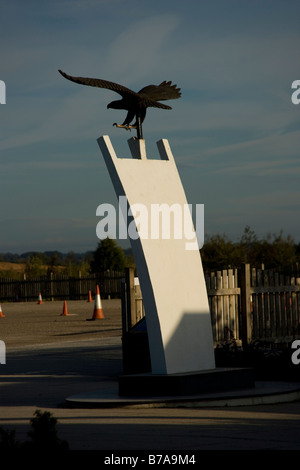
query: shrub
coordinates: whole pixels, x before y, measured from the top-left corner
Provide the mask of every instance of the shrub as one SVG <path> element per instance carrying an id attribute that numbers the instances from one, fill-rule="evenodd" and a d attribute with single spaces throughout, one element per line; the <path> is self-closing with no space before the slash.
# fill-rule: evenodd
<path id="1" fill-rule="evenodd" d="M 56 428 L 57 420 L 49 411 L 43 412 L 40 410 L 36 410 L 33 417 L 30 422 L 31 426 L 31 430 L 28 432 L 28 436 L 31 440 L 21 443 L 16 440 L 15 435 L 15 430 L 11 431 L 0 428 L 0 449 L 3 450 L 47 450 L 69 450 L 68 443 L 58 438 Z"/>

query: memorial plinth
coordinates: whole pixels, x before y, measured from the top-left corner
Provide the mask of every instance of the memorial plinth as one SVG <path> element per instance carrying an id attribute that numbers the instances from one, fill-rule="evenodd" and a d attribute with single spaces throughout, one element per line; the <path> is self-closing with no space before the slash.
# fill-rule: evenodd
<path id="1" fill-rule="evenodd" d="M 170 396 L 184 397 L 208 393 L 225 392 L 235 390 L 249 389 L 254 387 L 255 383 L 253 370 L 249 368 L 217 368 L 207 371 L 199 371 L 187 373 L 171 374 L 164 375 L 145 373 L 119 376 L 118 380 L 119 390 L 119 396 L 130 397 L 172 397 Z"/>
<path id="2" fill-rule="evenodd" d="M 226 389 L 235 388 L 240 374 L 240 387 L 247 386 L 253 381 L 246 372 L 229 372 L 216 370 L 211 320 L 206 286 L 196 232 L 193 227 L 193 237 L 170 236 L 169 238 L 153 236 L 153 231 L 157 233 L 152 220 L 145 237 L 145 229 L 141 230 L 137 207 L 144 207 L 150 215 L 154 204 L 170 208 L 180 206 L 188 219 L 184 223 L 194 227 L 190 211 L 186 212 L 187 200 L 168 141 L 164 139 L 157 142 L 160 159 L 147 158 L 145 140 L 132 138 L 128 141 L 132 158 L 118 158 L 108 136 L 103 136 L 97 140 L 107 166 L 117 197 L 126 196 L 132 217 L 130 224 L 135 223 L 137 237 L 129 237 L 138 274 L 144 305 L 151 363 L 151 373 L 118 377 L 120 394 L 140 394 L 169 395 L 198 393 L 213 388 L 215 392 L 223 384 Z M 172 226 L 170 233 L 177 228 Z M 124 214 L 126 221 L 128 214 Z"/>

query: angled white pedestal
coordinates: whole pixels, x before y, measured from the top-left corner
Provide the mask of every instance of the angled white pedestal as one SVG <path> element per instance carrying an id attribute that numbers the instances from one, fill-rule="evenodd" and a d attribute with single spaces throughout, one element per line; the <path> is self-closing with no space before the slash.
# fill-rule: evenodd
<path id="1" fill-rule="evenodd" d="M 197 243 L 196 233 L 193 241 L 182 237 L 177 239 L 171 234 L 170 239 L 156 238 L 156 228 L 150 220 L 148 230 L 148 237 L 141 236 L 135 239 L 129 237 L 139 277 L 145 310 L 152 370 L 152 374 L 164 374 L 187 373 L 215 369 L 215 364 L 211 321 L 206 287 L 199 249 L 187 249 L 189 242 Z M 103 136 L 97 140 L 106 163 L 117 197 L 126 196 L 130 208 L 139 203 L 147 208 L 150 215 L 153 204 L 166 204 L 170 207 L 174 204 L 179 204 L 184 209 L 187 205 L 187 201 L 172 153 L 167 140 L 160 140 L 157 144 L 161 159 L 147 159 L 144 139 L 132 139 L 128 140 L 133 158 L 118 158 L 108 136 Z M 135 221 L 137 228 L 140 223 L 136 213 Z M 192 225 L 192 219 L 189 212 L 190 221 Z"/>

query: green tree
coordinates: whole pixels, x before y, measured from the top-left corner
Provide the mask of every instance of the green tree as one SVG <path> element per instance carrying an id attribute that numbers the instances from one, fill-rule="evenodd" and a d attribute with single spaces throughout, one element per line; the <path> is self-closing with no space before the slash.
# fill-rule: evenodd
<path id="1" fill-rule="evenodd" d="M 118 246 L 116 242 L 109 238 L 107 238 L 99 242 L 97 249 L 94 253 L 93 258 L 91 262 L 91 271 L 95 273 L 98 272 L 102 272 L 108 270 L 118 271 L 123 272 L 126 264 L 126 259 L 122 248 Z"/>
<path id="2" fill-rule="evenodd" d="M 257 264 L 258 260 L 257 259 L 260 254 L 260 248 L 259 250 L 260 243 L 254 231 L 247 225 L 245 228 L 239 243 L 237 244 L 237 248 L 239 260 L 239 264 L 242 263 L 249 263 L 253 266 Z M 262 260 L 259 260 L 260 265 Z"/>
<path id="3" fill-rule="evenodd" d="M 226 235 L 219 235 L 219 234 L 209 238 L 204 244 L 201 250 L 201 255 L 204 267 L 204 268 L 209 270 L 214 269 L 223 269 L 235 266 L 237 262 L 237 254 L 235 245 L 232 242 Z"/>
<path id="4" fill-rule="evenodd" d="M 32 278 L 41 276 L 45 274 L 46 270 L 45 261 L 47 265 L 47 261 L 42 253 L 36 253 L 32 255 L 27 259 L 25 269 L 25 273 L 28 278 Z"/>
<path id="5" fill-rule="evenodd" d="M 298 269 L 300 254 L 300 246 L 295 244 L 293 239 L 289 234 L 284 238 L 282 230 L 279 235 L 273 234 L 269 234 L 262 239 L 258 239 L 254 231 L 248 226 L 246 226 L 239 242 L 234 243 L 225 235 L 218 235 L 210 237 L 205 243 L 201 251 L 201 255 L 204 267 L 206 270 L 223 269 L 234 267 L 239 267 L 243 263 L 248 263 L 253 267 L 260 268 L 263 264 L 266 269 L 277 268 L 281 270 L 290 270 L 294 268 Z"/>
<path id="6" fill-rule="evenodd" d="M 58 252 L 54 252 L 49 258 L 49 260 L 47 272 L 48 274 L 52 273 L 56 273 L 59 272 L 59 268 L 61 265 L 62 261 Z"/>
<path id="7" fill-rule="evenodd" d="M 291 268 L 296 262 L 296 252 L 295 245 L 294 241 L 290 235 L 284 237 L 282 230 L 279 235 L 269 235 L 262 241 L 261 248 L 261 261 L 265 264 L 265 268 L 280 268 L 284 269 Z"/>

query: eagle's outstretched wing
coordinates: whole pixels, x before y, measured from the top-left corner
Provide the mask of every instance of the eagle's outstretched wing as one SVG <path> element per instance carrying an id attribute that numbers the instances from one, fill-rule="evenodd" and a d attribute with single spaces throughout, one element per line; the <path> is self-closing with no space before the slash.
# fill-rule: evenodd
<path id="1" fill-rule="evenodd" d="M 111 90 L 116 92 L 122 96 L 127 95 L 132 95 L 137 96 L 137 93 L 133 91 L 128 88 L 116 83 L 101 79 L 94 78 L 78 77 L 71 76 L 67 74 L 61 70 L 58 71 L 62 76 L 71 81 L 77 83 L 89 86 L 103 88 Z"/>
<path id="2" fill-rule="evenodd" d="M 171 85 L 171 81 L 168 82 L 164 81 L 159 85 L 149 85 L 143 88 L 137 93 L 130 89 L 122 85 L 109 81 L 101 79 L 84 77 L 75 77 L 67 74 L 61 70 L 59 70 L 60 75 L 73 82 L 89 86 L 108 89 L 116 92 L 123 97 L 126 95 L 130 95 L 141 98 L 143 102 L 147 106 L 161 107 L 167 109 L 172 109 L 166 105 L 161 105 L 156 101 L 160 101 L 179 98 L 181 96 L 180 89 L 175 85 Z"/>
<path id="3" fill-rule="evenodd" d="M 173 99 L 178 99 L 181 95 L 180 88 L 177 88 L 177 85 L 172 85 L 170 80 L 169 82 L 164 81 L 159 85 L 149 85 L 140 90 L 138 93 L 141 96 L 147 96 L 148 99 L 155 101 L 159 101 Z"/>
<path id="4" fill-rule="evenodd" d="M 138 92 L 139 97 L 143 102 L 146 107 L 155 107 L 165 109 L 172 109 L 171 107 L 159 102 L 162 101 L 172 99 L 176 99 L 181 96 L 180 89 L 181 88 L 177 88 L 177 85 L 171 85 L 171 81 L 167 82 L 165 81 L 158 85 L 149 85 L 145 87 Z"/>

